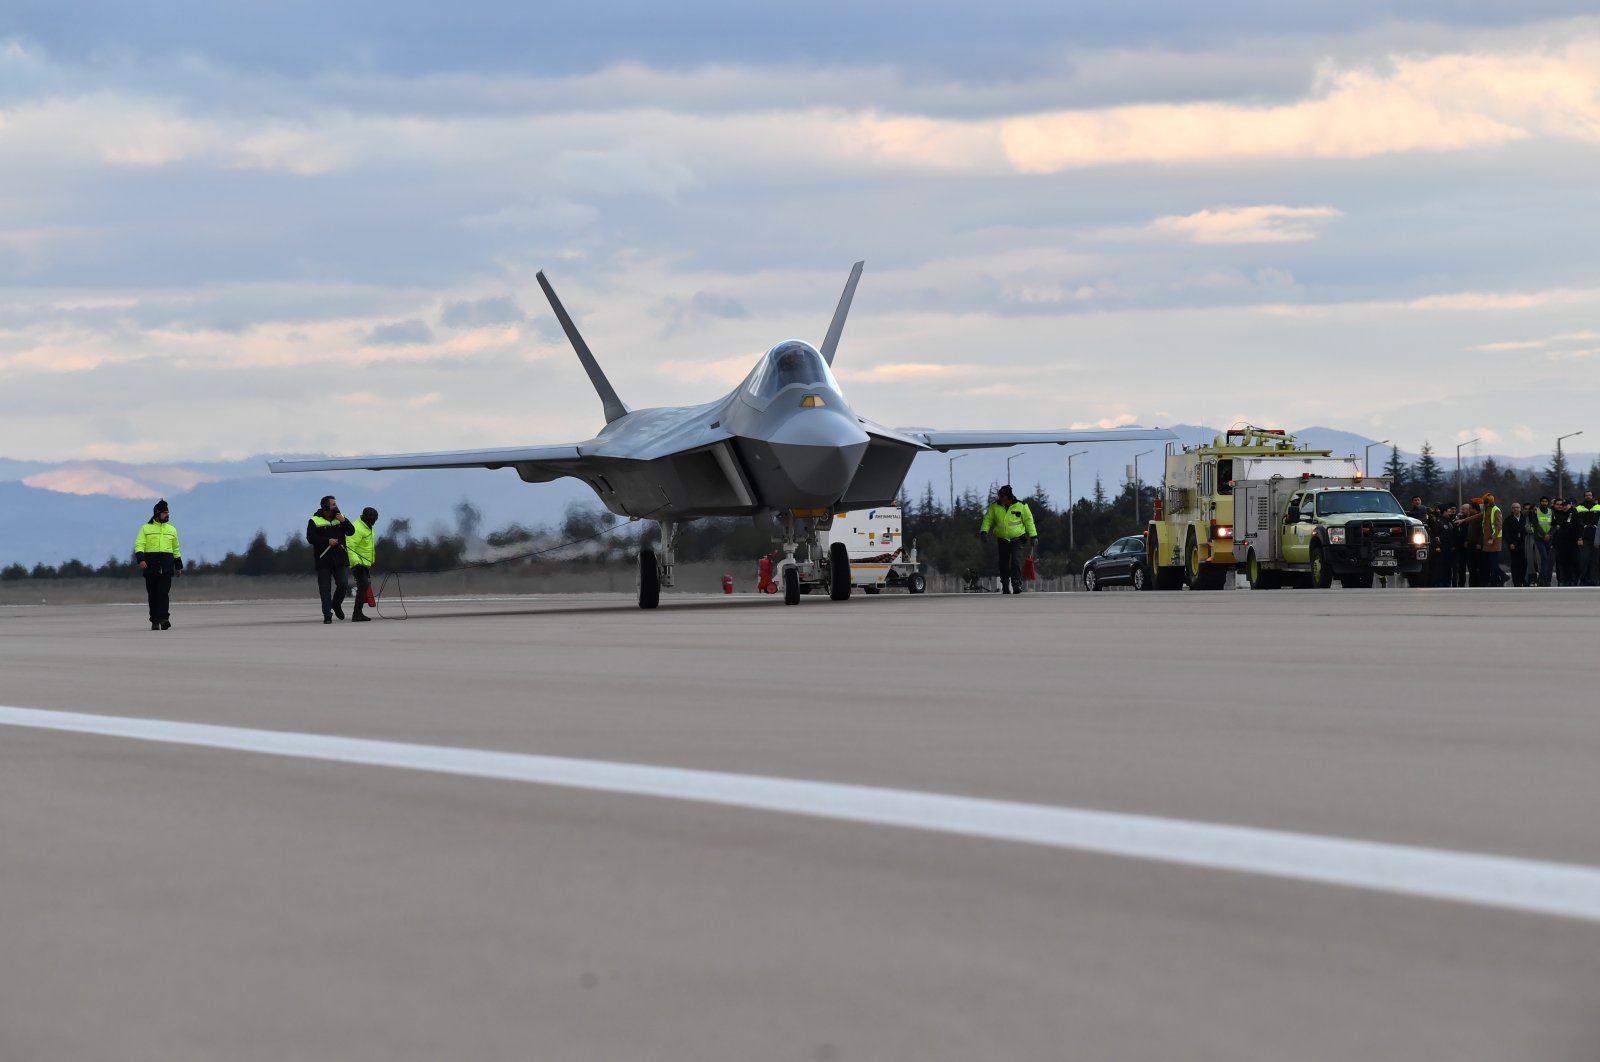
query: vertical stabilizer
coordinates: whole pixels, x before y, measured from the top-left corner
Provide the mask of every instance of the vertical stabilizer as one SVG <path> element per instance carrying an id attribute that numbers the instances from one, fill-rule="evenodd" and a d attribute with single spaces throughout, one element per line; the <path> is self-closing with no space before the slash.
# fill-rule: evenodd
<path id="1" fill-rule="evenodd" d="M 536 278 L 568 338 L 575 350 L 602 402 L 607 423 L 611 423 L 630 412 L 629 407 L 620 399 L 541 270 L 536 274 Z"/>
<path id="2" fill-rule="evenodd" d="M 835 353 L 853 297 L 855 289 L 864 267 L 864 260 L 854 264 L 820 351 L 825 361 L 831 366 L 834 360 Z"/>

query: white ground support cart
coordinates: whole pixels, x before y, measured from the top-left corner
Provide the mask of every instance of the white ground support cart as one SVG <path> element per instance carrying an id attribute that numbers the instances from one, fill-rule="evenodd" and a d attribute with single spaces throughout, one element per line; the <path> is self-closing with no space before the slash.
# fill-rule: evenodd
<path id="1" fill-rule="evenodd" d="M 917 559 L 914 542 L 907 542 L 903 535 L 902 510 L 895 505 L 835 513 L 831 526 L 824 534 L 825 549 L 842 542 L 848 550 L 852 584 L 871 594 L 879 593 L 884 587 L 903 588 L 916 595 L 925 591 L 926 581 Z"/>
<path id="2" fill-rule="evenodd" d="M 927 581 L 918 562 L 914 542 L 908 543 L 903 536 L 902 510 L 894 505 L 869 509 L 832 513 L 825 526 L 817 528 L 821 558 L 833 556 L 836 546 L 842 546 L 848 555 L 851 587 L 861 587 L 868 594 L 879 594 L 885 587 L 902 588 L 913 594 L 924 593 Z M 831 591 L 829 566 L 825 560 L 814 559 L 807 555 L 798 559 L 794 565 L 800 594 Z M 772 572 L 771 592 L 775 592 L 782 581 L 781 564 Z"/>

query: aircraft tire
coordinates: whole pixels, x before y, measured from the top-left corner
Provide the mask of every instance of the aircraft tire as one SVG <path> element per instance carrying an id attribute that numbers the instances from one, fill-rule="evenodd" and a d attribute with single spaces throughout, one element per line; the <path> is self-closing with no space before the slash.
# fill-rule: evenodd
<path id="1" fill-rule="evenodd" d="M 639 553 L 638 601 L 640 609 L 653 609 L 658 606 L 660 594 L 660 580 L 657 556 L 654 550 L 644 549 Z"/>
<path id="2" fill-rule="evenodd" d="M 829 557 L 829 576 L 830 598 L 836 601 L 848 600 L 852 592 L 852 585 L 848 549 L 844 542 L 834 542 L 830 548 Z"/>
<path id="3" fill-rule="evenodd" d="M 784 568 L 783 577 L 784 599 L 785 605 L 798 605 L 801 593 L 798 572 L 793 566 Z"/>

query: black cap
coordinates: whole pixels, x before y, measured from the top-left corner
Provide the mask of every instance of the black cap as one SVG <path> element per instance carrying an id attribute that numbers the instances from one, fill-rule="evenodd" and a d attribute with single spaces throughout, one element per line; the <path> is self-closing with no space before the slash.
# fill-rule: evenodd
<path id="1" fill-rule="evenodd" d="M 368 506 L 363 509 L 361 516 L 362 520 L 370 526 L 374 524 L 379 517 L 379 513 L 374 507 Z"/>
<path id="2" fill-rule="evenodd" d="M 168 502 L 164 499 L 160 499 L 154 506 L 152 512 L 153 516 L 160 513 L 169 511 Z"/>

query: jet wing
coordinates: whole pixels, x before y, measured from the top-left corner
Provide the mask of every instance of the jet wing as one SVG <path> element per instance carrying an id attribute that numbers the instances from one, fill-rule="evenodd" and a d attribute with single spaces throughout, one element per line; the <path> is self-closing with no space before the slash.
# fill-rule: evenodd
<path id="1" fill-rule="evenodd" d="M 1022 445 L 1049 444 L 1063 445 L 1077 443 L 1161 440 L 1172 440 L 1178 437 L 1168 429 L 1150 428 L 1031 431 L 943 431 L 930 429 L 904 428 L 897 431 L 937 451 L 988 448 L 1002 448 Z"/>
<path id="2" fill-rule="evenodd" d="M 268 461 L 268 469 L 273 473 L 361 470 L 478 468 L 495 469 L 513 466 L 523 479 L 531 482 L 546 481 L 575 474 L 583 457 L 577 445 L 550 445 L 546 446 L 391 455 L 376 455 L 340 458 Z"/>

